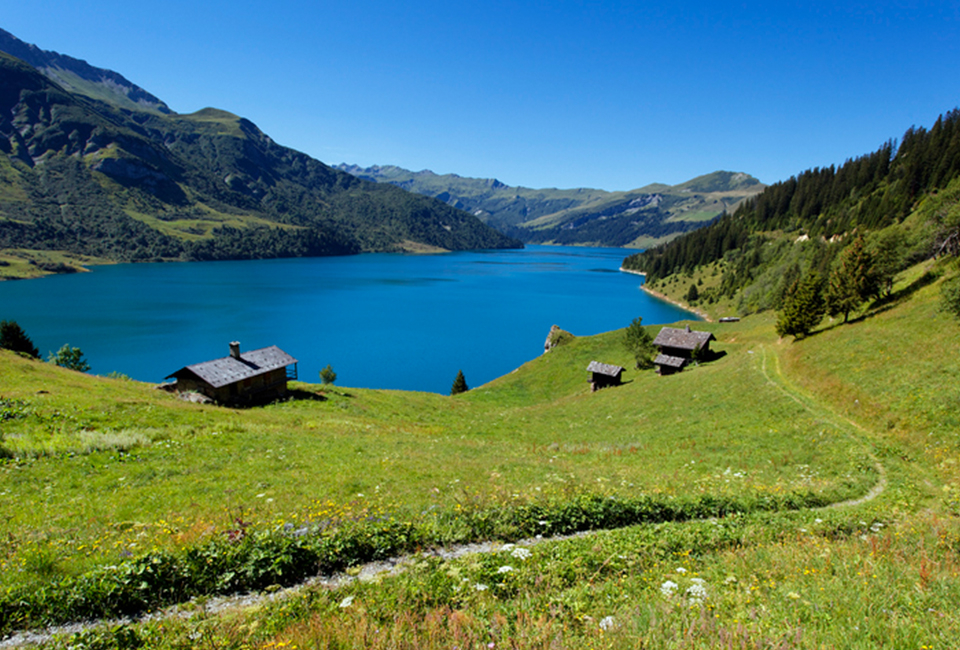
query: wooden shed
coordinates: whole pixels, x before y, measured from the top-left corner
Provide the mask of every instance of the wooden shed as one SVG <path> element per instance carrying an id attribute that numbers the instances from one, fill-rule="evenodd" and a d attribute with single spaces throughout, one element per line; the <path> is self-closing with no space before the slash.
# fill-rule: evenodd
<path id="1" fill-rule="evenodd" d="M 662 375 L 672 374 L 679 371 L 697 355 L 702 355 L 709 352 L 709 343 L 716 339 L 712 333 L 692 330 L 689 325 L 684 328 L 663 327 L 652 343 L 658 348 L 659 353 L 654 361 L 658 373 Z"/>
<path id="2" fill-rule="evenodd" d="M 587 369 L 591 374 L 591 378 L 587 381 L 591 384 L 591 391 L 595 391 L 603 387 L 622 385 L 621 376 L 624 368 L 619 366 L 601 363 L 596 361 L 591 361 Z"/>
<path id="3" fill-rule="evenodd" d="M 167 377 L 176 379 L 176 391 L 181 392 L 198 392 L 220 403 L 247 403 L 267 400 L 282 396 L 287 392 L 287 381 L 297 379 L 297 360 L 277 347 L 273 346 L 241 353 L 239 342 L 231 342 L 229 356 L 184 367 Z"/>

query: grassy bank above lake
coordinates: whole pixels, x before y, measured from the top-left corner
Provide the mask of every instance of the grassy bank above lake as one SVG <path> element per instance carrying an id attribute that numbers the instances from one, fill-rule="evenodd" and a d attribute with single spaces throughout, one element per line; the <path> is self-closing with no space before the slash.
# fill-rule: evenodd
<path id="1" fill-rule="evenodd" d="M 290 598 L 244 610 L 199 615 L 80 634 L 65 643 L 95 642 L 104 647 L 189 647 L 199 639 L 218 647 L 756 647 L 905 647 L 946 647 L 960 632 L 954 605 L 960 593 L 956 548 L 960 548 L 957 416 L 960 328 L 937 308 L 937 284 L 903 294 L 903 299 L 850 325 L 832 325 L 798 344 L 776 340 L 770 315 L 752 316 L 736 324 L 695 323 L 715 334 L 720 358 L 669 377 L 632 369 L 617 332 L 575 339 L 491 383 L 454 398 L 432 394 L 295 385 L 297 399 L 247 411 L 189 404 L 137 382 L 85 376 L 0 351 L 0 412 L 5 460 L 0 471 L 0 597 L 4 597 L 5 631 L 117 608 L 122 612 L 158 607 L 191 596 L 289 584 L 301 573 L 465 541 L 517 539 L 608 527 L 602 534 L 450 560 L 422 558 L 397 577 L 303 590 Z M 625 385 L 590 394 L 585 369 L 591 359 L 626 366 Z M 203 563 L 218 570 L 201 576 Z"/>

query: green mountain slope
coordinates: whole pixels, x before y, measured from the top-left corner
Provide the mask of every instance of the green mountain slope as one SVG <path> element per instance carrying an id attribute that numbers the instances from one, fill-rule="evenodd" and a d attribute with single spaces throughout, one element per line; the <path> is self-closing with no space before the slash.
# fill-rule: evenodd
<path id="1" fill-rule="evenodd" d="M 838 167 L 813 168 L 770 187 L 713 224 L 674 241 L 626 258 L 623 267 L 647 273 L 648 286 L 678 298 L 688 288 L 691 276 L 706 283 L 697 298 L 701 307 L 726 301 L 743 313 L 779 307 L 793 282 L 802 275 L 815 274 L 826 281 L 836 269 L 842 251 L 862 234 L 872 270 L 885 277 L 939 252 L 944 243 L 957 240 L 960 232 L 960 111 L 955 110 L 941 116 L 930 129 L 910 128 L 896 147 L 891 140 L 872 153 L 853 159 Z"/>
<path id="2" fill-rule="evenodd" d="M 337 168 L 364 179 L 390 184 L 435 198 L 472 213 L 493 227 L 527 243 L 585 244 L 611 246 L 644 247 L 671 239 L 702 226 L 725 211 L 733 210 L 745 199 L 761 191 L 765 186 L 748 174 L 720 171 L 693 179 L 677 186 L 654 184 L 630 191 L 616 192 L 585 188 L 565 189 L 536 189 L 508 186 L 495 179 L 481 179 L 462 177 L 455 174 L 438 175 L 428 170 L 414 172 L 395 166 L 377 166 L 362 168 L 355 165 L 341 164 Z"/>
<path id="3" fill-rule="evenodd" d="M 180 259 L 229 259 L 346 254 L 368 251 L 413 250 L 452 250 L 511 247 L 522 245 L 481 223 L 476 217 L 438 201 L 389 186 L 370 183 L 329 167 L 297 151 L 276 144 L 249 121 L 224 111 L 207 109 L 191 115 L 135 110 L 66 90 L 19 59 L 0 53 L 0 250 L 19 251 L 55 250 L 113 260 Z"/>

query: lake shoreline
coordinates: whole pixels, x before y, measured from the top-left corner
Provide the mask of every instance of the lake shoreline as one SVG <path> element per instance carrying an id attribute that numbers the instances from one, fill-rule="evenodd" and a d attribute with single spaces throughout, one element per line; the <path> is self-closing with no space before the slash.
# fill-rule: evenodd
<path id="1" fill-rule="evenodd" d="M 670 304 L 693 314 L 697 316 L 701 319 L 707 322 L 714 322 L 710 315 L 703 311 L 692 307 L 678 300 L 669 297 L 662 293 L 648 288 L 644 284 L 639 287 L 652 297 Z M 646 279 L 646 273 L 639 271 L 619 267 L 621 272 L 642 276 Z"/>

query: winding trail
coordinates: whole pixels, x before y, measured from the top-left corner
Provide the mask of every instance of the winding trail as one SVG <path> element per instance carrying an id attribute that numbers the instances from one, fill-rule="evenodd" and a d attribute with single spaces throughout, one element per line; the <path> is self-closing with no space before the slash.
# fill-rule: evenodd
<path id="1" fill-rule="evenodd" d="M 886 469 L 870 448 L 865 438 L 873 437 L 872 432 L 853 420 L 837 412 L 802 392 L 788 381 L 781 369 L 779 357 L 775 352 L 771 352 L 765 344 L 759 346 L 761 353 L 760 372 L 769 384 L 813 415 L 825 420 L 846 431 L 847 435 L 854 441 L 868 446 L 867 453 L 873 462 L 878 474 L 877 483 L 865 494 L 860 497 L 830 504 L 822 508 L 827 509 L 857 506 L 875 499 L 884 492 L 887 486 Z M 772 355 L 773 360 L 771 364 L 773 375 L 768 370 L 768 359 Z"/>
<path id="2" fill-rule="evenodd" d="M 174 618 L 189 618 L 199 614 L 210 615 L 229 609 L 253 606 L 293 596 L 306 588 L 317 586 L 336 588 L 357 580 L 369 580 L 402 572 L 407 565 L 426 555 L 448 559 L 455 559 L 469 554 L 498 552 L 513 546 L 529 546 L 590 535 L 603 531 L 596 530 L 555 537 L 527 539 L 511 544 L 494 541 L 445 547 L 369 563 L 353 568 L 350 572 L 312 578 L 298 585 L 270 593 L 263 592 L 211 598 L 203 606 L 177 605 L 136 618 L 90 621 L 36 630 L 18 632 L 0 641 L 0 650 L 40 644 L 52 640 L 55 636 L 75 633 L 102 625 L 115 625 Z M 761 343 L 758 347 L 760 352 L 759 371 L 768 383 L 816 417 L 832 423 L 844 431 L 855 443 L 866 444 L 865 438 L 872 438 L 872 432 L 852 420 L 817 401 L 789 383 L 782 371 L 777 353 Z M 853 507 L 874 500 L 885 491 L 887 484 L 886 469 L 869 448 L 868 453 L 878 473 L 878 482 L 863 496 L 809 510 Z"/>

